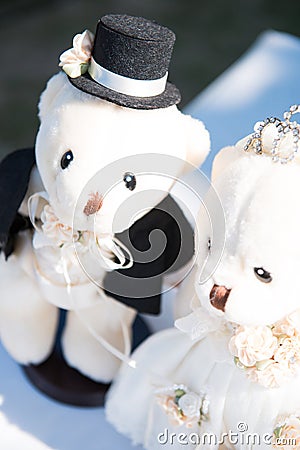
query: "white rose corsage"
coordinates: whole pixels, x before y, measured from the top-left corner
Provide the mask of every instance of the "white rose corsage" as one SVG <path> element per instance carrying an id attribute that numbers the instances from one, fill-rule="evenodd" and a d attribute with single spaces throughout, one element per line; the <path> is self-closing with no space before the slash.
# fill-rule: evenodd
<path id="1" fill-rule="evenodd" d="M 237 366 L 245 371 L 249 379 L 268 388 L 276 388 L 287 382 L 296 372 L 300 365 L 300 331 L 297 321 L 295 321 L 296 315 L 291 315 L 271 326 L 239 326 L 236 330 L 234 335 L 229 342 L 229 349 Z"/>
<path id="2" fill-rule="evenodd" d="M 296 450 L 300 448 L 300 418 L 299 414 L 292 414 L 289 416 L 279 418 L 275 427 L 273 431 L 273 448 L 289 450 Z"/>
<path id="3" fill-rule="evenodd" d="M 205 393 L 197 394 L 191 391 L 185 385 L 174 385 L 174 386 L 162 388 L 155 391 L 156 402 L 159 404 L 169 417 L 170 423 L 175 426 L 179 426 L 184 424 L 187 428 L 191 428 L 196 424 L 201 425 L 202 421 L 208 420 L 209 416 L 209 401 L 207 396 Z"/>
<path id="4" fill-rule="evenodd" d="M 60 57 L 60 61 L 59 65 L 70 78 L 76 78 L 87 72 L 90 62 L 94 39 L 94 35 L 89 30 L 85 30 L 83 33 L 75 35 L 73 39 L 73 48 L 69 49 L 62 53 Z"/>

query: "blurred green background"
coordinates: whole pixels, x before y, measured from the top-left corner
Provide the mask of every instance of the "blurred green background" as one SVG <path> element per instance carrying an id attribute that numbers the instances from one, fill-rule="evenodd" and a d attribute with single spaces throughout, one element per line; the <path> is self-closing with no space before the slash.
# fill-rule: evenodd
<path id="1" fill-rule="evenodd" d="M 278 0 L 95 0 L 0 0 L 0 32 L 1 54 L 0 91 L 0 151 L 2 155 L 16 148 L 33 145 L 38 126 L 37 105 L 40 93 L 44 89 L 46 81 L 57 71 L 58 58 L 62 51 L 71 47 L 73 35 L 87 28 L 94 32 L 98 17 L 107 13 L 124 13 L 143 16 L 167 26 L 175 32 L 177 37 L 170 70 L 170 79 L 180 88 L 182 95 L 181 108 L 238 58 L 251 44 L 260 32 L 267 29 L 274 29 L 300 35 L 300 0 L 292 0 L 285 2 Z"/>

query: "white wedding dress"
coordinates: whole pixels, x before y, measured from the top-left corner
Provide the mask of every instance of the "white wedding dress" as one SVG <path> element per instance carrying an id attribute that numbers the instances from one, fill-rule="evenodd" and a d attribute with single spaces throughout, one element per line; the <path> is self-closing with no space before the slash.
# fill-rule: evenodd
<path id="1" fill-rule="evenodd" d="M 133 353 L 132 357 L 136 362 L 136 369 L 124 365 L 109 394 L 106 405 L 107 418 L 120 432 L 130 437 L 135 444 L 140 443 L 148 450 L 169 449 L 210 449 L 223 448 L 246 449 L 271 449 L 274 429 L 280 421 L 280 417 L 296 413 L 300 405 L 299 374 L 292 378 L 285 384 L 278 388 L 268 389 L 248 379 L 243 371 L 235 365 L 227 345 L 233 332 L 223 324 L 216 329 L 213 322 L 210 329 L 204 336 L 196 341 L 191 340 L 189 336 L 175 328 L 166 330 L 153 335 Z M 194 394 L 206 395 L 208 410 L 208 420 L 203 420 L 200 427 L 197 422 L 188 425 L 175 423 L 170 414 L 166 413 L 159 400 L 161 393 L 171 393 L 179 385 L 183 385 Z"/>

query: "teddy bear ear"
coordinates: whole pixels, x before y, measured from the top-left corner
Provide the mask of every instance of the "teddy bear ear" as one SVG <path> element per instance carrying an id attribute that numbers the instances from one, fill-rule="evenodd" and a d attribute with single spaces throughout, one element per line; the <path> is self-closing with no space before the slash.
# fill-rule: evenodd
<path id="1" fill-rule="evenodd" d="M 49 111 L 53 106 L 57 97 L 61 90 L 65 88 L 68 82 L 64 73 L 61 72 L 51 77 L 46 86 L 46 88 L 41 95 L 38 107 L 40 120 L 42 121 Z"/>
<path id="2" fill-rule="evenodd" d="M 183 115 L 183 117 L 186 135 L 187 148 L 186 157 L 186 161 L 194 166 L 199 167 L 203 162 L 208 154 L 210 150 L 210 139 L 209 134 L 202 122 L 188 115 Z"/>
<path id="3" fill-rule="evenodd" d="M 220 150 L 215 157 L 213 162 L 212 169 L 212 175 L 211 177 L 213 182 L 229 165 L 230 165 L 239 158 L 243 156 L 243 152 L 242 152 L 235 146 L 227 146 Z"/>

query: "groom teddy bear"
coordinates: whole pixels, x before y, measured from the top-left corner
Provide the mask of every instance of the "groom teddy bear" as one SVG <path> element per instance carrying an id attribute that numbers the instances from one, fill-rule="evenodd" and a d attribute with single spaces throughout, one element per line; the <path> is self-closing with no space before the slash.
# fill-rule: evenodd
<path id="1" fill-rule="evenodd" d="M 18 151 L 8 156 L 0 165 L 0 234 L 2 251 L 0 265 L 0 334 L 2 343 L 15 360 L 24 365 L 33 382 L 55 397 L 73 403 L 73 399 L 60 394 L 61 386 L 53 391 L 52 385 L 64 358 L 68 365 L 95 382 L 110 383 L 119 368 L 119 357 L 130 351 L 131 329 L 137 311 L 158 314 L 163 273 L 179 268 L 193 255 L 193 240 L 191 228 L 177 204 L 168 194 L 175 180 L 187 170 L 188 163 L 197 167 L 209 151 L 209 136 L 202 123 L 182 114 L 176 107 L 181 98 L 176 87 L 167 81 L 169 64 L 175 39 L 173 32 L 149 20 L 123 15 L 106 15 L 98 23 L 95 38 L 89 30 L 75 36 L 72 48 L 61 55 L 60 64 L 62 71 L 50 79 L 39 103 L 40 128 L 37 135 L 35 148 Z M 142 260 L 141 254 L 149 249 L 149 235 L 159 227 L 166 236 L 166 249 L 155 258 Z M 58 365 L 48 369 L 46 365 L 57 337 L 58 327 L 62 333 Z M 59 326 L 59 310 L 67 311 L 63 332 Z M 71 376 L 69 372 L 64 389 L 69 389 Z M 82 399 L 74 401 L 82 405 Z"/>

